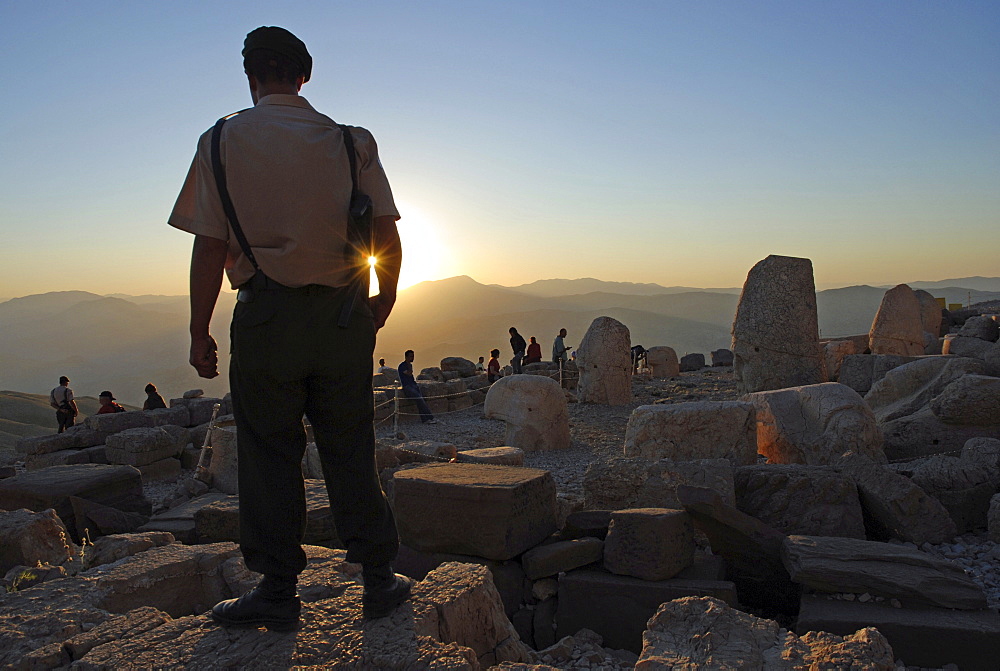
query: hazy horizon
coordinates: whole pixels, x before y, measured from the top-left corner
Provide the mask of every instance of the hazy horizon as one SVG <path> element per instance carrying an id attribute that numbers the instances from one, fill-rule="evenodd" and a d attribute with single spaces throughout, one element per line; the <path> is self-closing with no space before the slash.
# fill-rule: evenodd
<path id="1" fill-rule="evenodd" d="M 1000 4 L 993 2 L 800 3 L 790 0 L 732 3 L 461 2 L 330 4 L 313 0 L 283 6 L 260 2 L 115 3 L 99 0 L 86 3 L 3 3 L 0 12 L 5 38 L 4 89 L 26 93 L 4 97 L 0 138 L 0 295 L 17 296 L 75 287 L 96 293 L 184 294 L 192 239 L 165 223 L 193 155 L 196 140 L 218 117 L 250 105 L 240 54 L 245 33 L 260 25 L 284 25 L 305 40 L 315 60 L 314 74 L 301 92 L 316 108 L 339 121 L 368 127 L 374 134 L 399 207 L 405 255 L 401 286 L 464 274 L 486 284 L 519 285 L 541 277 L 600 277 L 606 280 L 708 287 L 741 286 L 749 267 L 770 253 L 813 259 L 817 287 L 894 284 L 908 279 L 995 275 L 1000 204 Z"/>

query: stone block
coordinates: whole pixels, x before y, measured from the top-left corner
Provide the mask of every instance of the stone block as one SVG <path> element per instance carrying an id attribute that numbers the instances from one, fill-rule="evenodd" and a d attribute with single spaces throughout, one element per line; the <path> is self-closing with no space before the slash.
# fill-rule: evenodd
<path id="1" fill-rule="evenodd" d="M 908 477 L 926 493 L 939 501 L 948 512 L 960 533 L 985 528 L 987 524 L 987 514 L 990 499 L 997 491 L 997 473 L 988 464 L 944 455 L 938 455 L 891 466 L 894 471 Z"/>
<path id="2" fill-rule="evenodd" d="M 26 455 L 39 455 L 73 449 L 77 449 L 89 447 L 103 443 L 107 435 L 106 433 L 92 430 L 81 424 L 73 427 L 61 433 L 19 438 L 15 444 L 15 449 L 20 453 Z"/>
<path id="3" fill-rule="evenodd" d="M 556 529 L 555 483 L 547 471 L 526 468 L 471 464 L 429 464 L 421 467 L 396 472 L 394 476 L 394 509 L 401 541 L 416 549 L 428 552 L 447 552 L 475 555 L 498 560 L 510 559 L 542 541 Z"/>
<path id="4" fill-rule="evenodd" d="M 197 467 L 201 453 L 201 448 L 190 445 L 187 446 L 181 451 L 180 458 L 182 468 L 186 470 L 193 470 Z"/>
<path id="5" fill-rule="evenodd" d="M 991 498 L 987 518 L 988 538 L 995 543 L 1000 543 L 1000 494 L 996 494 Z"/>
<path id="6" fill-rule="evenodd" d="M 878 422 L 883 423 L 918 412 L 926 406 L 952 382 L 969 373 L 981 373 L 984 369 L 984 364 L 978 360 L 959 357 L 932 357 L 918 358 L 888 371 L 882 379 L 874 383 L 865 395 L 865 400 L 874 413 Z"/>
<path id="7" fill-rule="evenodd" d="M 140 468 L 170 458 L 176 458 L 190 441 L 190 435 L 188 429 L 168 424 L 167 426 L 129 429 L 108 437 L 105 452 L 109 461 L 114 464 L 125 464 Z"/>
<path id="8" fill-rule="evenodd" d="M 728 459 L 736 465 L 755 463 L 757 458 L 757 432 L 753 405 L 737 401 L 702 401 L 663 405 L 647 405 L 636 408 L 630 416 L 625 435 L 624 453 L 626 457 L 641 457 L 645 459 L 670 459 L 676 461 L 719 458 Z"/>
<path id="9" fill-rule="evenodd" d="M 96 446 L 85 448 L 81 451 L 86 453 L 88 456 L 89 463 L 102 464 L 108 464 L 105 445 L 96 445 Z"/>
<path id="10" fill-rule="evenodd" d="M 503 420 L 506 427 L 505 444 L 527 451 L 541 451 L 567 449 L 570 445 L 569 417 L 566 397 L 558 382 L 546 377 L 531 375 L 514 375 L 497 380 L 489 389 L 483 409 L 484 417 Z"/>
<path id="11" fill-rule="evenodd" d="M 969 425 L 1000 428 L 1000 378 L 986 375 L 971 375 L 964 375 L 947 385 L 940 394 L 931 400 L 930 407 L 934 414 L 945 423 L 953 425 Z"/>
<path id="12" fill-rule="evenodd" d="M 863 627 L 875 627 L 890 643 L 895 658 L 903 660 L 909 667 L 939 668 L 954 664 L 963 671 L 992 670 L 997 669 L 997 652 L 1000 648 L 1000 617 L 995 610 L 968 611 L 937 608 L 894 608 L 884 603 L 863 603 L 837 600 L 809 595 L 803 595 L 795 631 L 802 634 L 808 631 L 822 631 L 845 635 Z"/>
<path id="13" fill-rule="evenodd" d="M 654 614 L 661 603 L 686 596 L 713 596 L 733 606 L 738 606 L 734 584 L 727 581 L 710 581 L 684 580 L 676 578 L 660 581 L 647 581 L 590 569 L 577 569 L 562 576 L 559 581 L 557 624 L 557 637 L 572 635 L 585 627 L 603 636 L 605 648 L 624 649 L 639 653 L 642 648 L 642 637 L 648 619 Z"/>
<path id="14" fill-rule="evenodd" d="M 577 348 L 577 365 L 579 369 L 578 391 L 577 396 L 580 402 L 604 404 L 615 406 L 631 402 L 632 398 L 630 345 L 630 330 L 622 323 L 610 317 L 602 316 L 594 319 Z"/>
<path id="15" fill-rule="evenodd" d="M 71 559 L 76 550 L 68 541 L 66 528 L 54 510 L 49 509 L 39 512 L 34 512 L 24 509 L 0 510 L 0 574 L 4 574 L 17 565 L 34 566 L 39 563 L 58 566 Z"/>
<path id="16" fill-rule="evenodd" d="M 735 473 L 736 507 L 743 512 L 762 521 L 783 533 L 854 538 L 865 539 L 865 531 L 862 509 L 854 481 L 827 467 L 775 464 L 758 464 L 738 468 Z"/>
<path id="17" fill-rule="evenodd" d="M 208 468 L 213 488 L 229 494 L 238 494 L 238 466 L 237 435 L 236 426 L 212 428 L 211 435 L 211 458 Z"/>
<path id="18" fill-rule="evenodd" d="M 52 452 L 39 454 L 28 454 L 25 458 L 25 468 L 30 471 L 46 468 L 51 466 L 81 464 L 90 463 L 90 454 L 84 450 L 78 449 L 69 449 L 56 452 Z"/>
<path id="19" fill-rule="evenodd" d="M 923 328 L 921 316 L 922 311 L 919 298 L 908 285 L 901 284 L 887 291 L 883 298 L 870 330 L 870 348 L 873 354 L 908 355 L 919 355 L 923 353 Z"/>
<path id="20" fill-rule="evenodd" d="M 148 521 L 148 516 L 137 513 L 127 512 L 97 503 L 76 497 L 70 497 L 70 501 L 74 514 L 75 532 L 77 537 L 94 539 L 107 535 L 131 533 Z"/>
<path id="21" fill-rule="evenodd" d="M 679 361 L 679 372 L 695 372 L 706 366 L 706 360 L 704 354 L 700 353 L 690 353 L 681 357 Z"/>
<path id="22" fill-rule="evenodd" d="M 144 525 L 137 530 L 141 532 L 169 532 L 179 541 L 186 544 L 193 544 L 198 542 L 198 535 L 196 530 L 195 515 L 199 509 L 228 497 L 225 493 L 212 492 L 194 498 L 176 507 L 160 513 L 152 518 Z"/>
<path id="23" fill-rule="evenodd" d="M 455 445 L 451 443 L 426 440 L 428 441 L 411 441 L 399 444 L 394 447 L 395 458 L 400 464 L 413 463 L 430 463 L 453 460 L 457 453 Z"/>
<path id="24" fill-rule="evenodd" d="M 890 354 L 857 354 L 845 356 L 842 362 L 838 381 L 842 384 L 846 385 L 863 395 L 871 389 L 873 384 L 883 378 L 889 370 L 920 358 L 916 356 L 905 356 Z"/>
<path id="25" fill-rule="evenodd" d="M 524 460 L 524 451 L 516 447 L 503 446 L 491 448 L 482 448 L 462 451 L 457 453 L 457 462 L 462 463 L 471 463 L 516 466 L 523 466 Z"/>
<path id="26" fill-rule="evenodd" d="M 175 478 L 181 473 L 181 464 L 179 458 L 169 457 L 164 459 L 138 467 L 142 476 L 143 482 L 150 482 Z"/>
<path id="27" fill-rule="evenodd" d="M 550 598 L 536 605 L 533 617 L 533 629 L 532 633 L 533 639 L 540 649 L 545 649 L 555 644 L 556 636 L 555 622 L 558 609 L 558 598 Z"/>
<path id="28" fill-rule="evenodd" d="M 718 493 L 727 504 L 735 505 L 735 497 L 732 465 L 727 459 L 710 459 L 676 462 L 667 459 L 652 461 L 640 458 L 626 458 L 592 462 L 588 467 L 584 477 L 585 510 L 618 510 L 628 508 L 678 508 L 680 504 L 676 492 L 679 485 L 689 485 L 708 488 Z"/>
<path id="29" fill-rule="evenodd" d="M 646 363 L 653 378 L 671 378 L 680 375 L 680 364 L 676 353 L 673 348 L 665 346 L 655 346 L 648 349 L 646 353 Z"/>
<path id="30" fill-rule="evenodd" d="M 693 563 L 694 547 L 694 532 L 690 516 L 682 510 L 655 508 L 619 510 L 612 513 L 610 526 L 604 545 L 604 568 L 613 573 L 653 581 L 669 579 Z"/>
<path id="31" fill-rule="evenodd" d="M 611 520 L 612 510 L 581 510 L 569 514 L 560 534 L 564 538 L 572 539 L 590 537 L 602 540 L 606 537 Z"/>
<path id="32" fill-rule="evenodd" d="M 584 566 L 601 560 L 604 553 L 604 542 L 598 539 L 586 537 L 582 539 L 563 541 L 538 546 L 524 553 L 521 560 L 526 577 L 531 580 L 535 580 Z"/>
<path id="33" fill-rule="evenodd" d="M 967 441 L 974 438 L 991 438 L 1000 439 L 1000 425 L 985 426 L 954 424 L 947 423 L 935 415 L 929 406 L 915 413 L 881 424 L 885 444 L 884 451 L 887 458 L 891 461 L 911 460 L 920 457 L 952 452 L 959 453 Z"/>
<path id="34" fill-rule="evenodd" d="M 142 410 L 114 413 L 90 415 L 84 422 L 85 427 L 97 432 L 107 435 L 118 433 L 130 429 L 151 427 L 153 421 L 151 416 Z"/>
<path id="35" fill-rule="evenodd" d="M 210 422 L 216 404 L 220 405 L 219 416 L 223 415 L 223 399 L 207 397 L 199 397 L 175 399 L 170 399 L 169 406 L 171 409 L 179 406 L 184 406 L 189 413 L 187 426 L 195 426 Z"/>
<path id="36" fill-rule="evenodd" d="M 181 427 L 187 427 L 192 426 L 190 412 L 186 405 L 180 405 L 168 408 L 161 408 L 144 411 L 151 419 L 152 426 L 162 426 L 171 425 Z"/>
<path id="37" fill-rule="evenodd" d="M 905 606 L 929 606 L 967 610 L 984 609 L 987 604 L 984 592 L 957 563 L 902 545 L 852 539 L 811 536 L 789 536 L 781 549 L 782 560 L 793 581 L 821 592 L 868 594 L 898 600 Z"/>
<path id="38" fill-rule="evenodd" d="M 455 412 L 469 408 L 474 405 L 473 399 L 467 395 L 457 396 L 459 397 L 448 398 L 448 412 Z"/>

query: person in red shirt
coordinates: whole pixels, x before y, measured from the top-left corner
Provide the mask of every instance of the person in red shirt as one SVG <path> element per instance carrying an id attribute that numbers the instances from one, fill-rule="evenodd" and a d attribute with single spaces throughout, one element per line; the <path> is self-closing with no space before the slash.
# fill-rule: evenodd
<path id="1" fill-rule="evenodd" d="M 500 349 L 494 349 L 490 352 L 491 358 L 488 363 L 487 370 L 488 380 L 491 384 L 500 378 L 500 363 L 498 359 L 500 353 Z"/>
<path id="2" fill-rule="evenodd" d="M 126 412 L 125 408 L 119 404 L 115 402 L 115 398 L 110 391 L 102 391 L 99 396 L 99 401 L 101 406 L 97 413 L 98 414 L 105 414 L 121 412 Z"/>
<path id="3" fill-rule="evenodd" d="M 536 338 L 532 336 L 530 339 L 530 343 L 527 347 L 526 354 L 524 361 L 524 365 L 541 361 L 542 356 L 540 344 L 536 343 Z"/>

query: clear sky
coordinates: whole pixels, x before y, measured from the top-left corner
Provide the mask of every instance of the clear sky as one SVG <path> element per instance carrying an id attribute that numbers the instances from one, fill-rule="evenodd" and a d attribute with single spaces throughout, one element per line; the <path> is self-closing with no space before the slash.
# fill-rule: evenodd
<path id="1" fill-rule="evenodd" d="M 555 276 L 709 287 L 740 286 L 752 264 L 770 253 L 810 257 L 821 287 L 1000 274 L 1000 2 L 982 2 L 773 2 L 520 2 L 438 1 L 418 2 L 68 2 L 3 0 L 0 4 L 0 297 L 77 288 L 99 292 L 184 294 L 191 237 L 164 224 L 202 132 L 222 115 L 251 105 L 239 55 L 244 35 L 261 24 L 286 26 L 306 42 L 315 60 L 313 77 L 302 92 L 314 106 L 341 122 L 368 127 L 374 133 L 401 212 L 405 251 L 403 284 L 466 273 L 481 282 L 513 285 Z"/>

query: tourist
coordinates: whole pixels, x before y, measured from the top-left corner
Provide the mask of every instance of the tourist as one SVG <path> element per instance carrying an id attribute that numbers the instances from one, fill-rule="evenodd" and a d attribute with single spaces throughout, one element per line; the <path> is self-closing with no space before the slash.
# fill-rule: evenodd
<path id="1" fill-rule="evenodd" d="M 386 360 L 383 358 L 379 358 L 379 366 L 377 372 L 381 374 L 391 374 L 396 371 L 394 369 L 386 365 Z"/>
<path id="2" fill-rule="evenodd" d="M 479 374 L 485 373 L 485 366 L 484 362 L 485 358 L 482 356 L 480 356 L 478 361 L 476 364 L 476 373 Z"/>
<path id="3" fill-rule="evenodd" d="M 56 416 L 58 428 L 58 433 L 62 433 L 68 428 L 74 426 L 75 420 L 79 413 L 78 408 L 75 402 L 73 392 L 68 386 L 70 381 L 68 377 L 62 375 L 59 379 L 59 386 L 55 387 L 50 393 L 50 404 L 56 411 Z"/>
<path id="4" fill-rule="evenodd" d="M 510 327 L 509 332 L 510 336 L 510 344 L 514 355 L 511 361 L 514 374 L 519 374 L 522 372 L 521 368 L 526 349 L 526 343 L 523 337 L 517 331 L 515 327 Z"/>
<path id="5" fill-rule="evenodd" d="M 488 363 L 487 372 L 488 378 L 488 382 L 492 384 L 501 377 L 499 357 L 500 353 L 500 349 L 494 349 L 490 351 L 491 358 Z"/>
<path id="6" fill-rule="evenodd" d="M 305 45 L 287 29 L 263 26 L 246 35 L 243 64 L 254 107 L 222 119 L 199 139 L 197 153 L 168 223 L 196 236 L 191 261 L 191 363 L 203 378 L 218 376 L 217 346 L 208 329 L 225 267 L 238 294 L 232 322 L 229 374 L 239 462 L 240 545 L 247 570 L 264 575 L 256 587 L 238 599 L 223 600 L 212 609 L 212 617 L 223 625 L 291 630 L 298 626 L 302 605 L 295 585 L 308 560 L 301 545 L 307 517 L 301 463 L 306 444 L 303 414 L 312 426 L 336 529 L 348 562 L 362 564 L 364 617 L 385 617 L 410 596 L 413 581 L 392 571 L 399 544 L 394 518 L 379 482 L 375 461 L 374 410 L 371 364 L 376 335 L 394 308 L 401 254 L 396 221 L 399 216 L 370 131 L 337 125 L 298 94 L 310 77 L 313 63 Z M 360 237 L 361 227 L 368 228 L 375 247 L 347 256 L 344 241 Z M 378 295 L 359 299 L 369 274 L 368 253 L 377 258 Z"/>
<path id="7" fill-rule="evenodd" d="M 436 424 L 437 422 L 425 401 L 413 375 L 413 363 L 415 355 L 413 350 L 407 350 L 404 354 L 404 361 L 398 365 L 398 372 L 402 389 L 404 396 L 414 401 L 420 414 L 422 423 L 429 424 Z"/>
<path id="8" fill-rule="evenodd" d="M 541 348 L 540 344 L 536 342 L 536 338 L 532 335 L 530 338 L 530 342 L 527 347 L 524 363 L 528 364 L 540 362 L 542 358 Z"/>
<path id="9" fill-rule="evenodd" d="M 97 414 L 108 414 L 113 413 L 126 412 L 125 408 L 116 402 L 116 400 L 111 391 L 102 391 L 99 396 L 100 407 L 97 412 Z"/>
<path id="10" fill-rule="evenodd" d="M 154 385 L 151 382 L 146 385 L 145 390 L 147 397 L 143 405 L 143 410 L 150 410 L 166 408 L 166 404 Z"/>
<path id="11" fill-rule="evenodd" d="M 563 328 L 559 330 L 559 332 L 554 341 L 552 351 L 552 358 L 553 362 L 558 363 L 565 364 L 567 360 L 567 352 L 569 351 L 569 347 L 565 344 L 564 339 L 567 334 L 567 330 Z"/>

